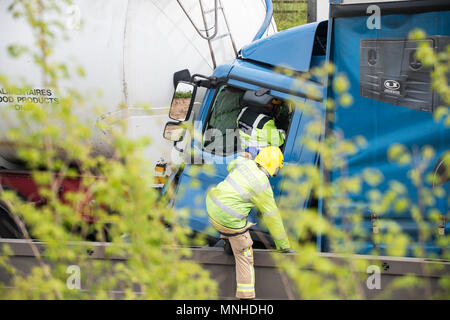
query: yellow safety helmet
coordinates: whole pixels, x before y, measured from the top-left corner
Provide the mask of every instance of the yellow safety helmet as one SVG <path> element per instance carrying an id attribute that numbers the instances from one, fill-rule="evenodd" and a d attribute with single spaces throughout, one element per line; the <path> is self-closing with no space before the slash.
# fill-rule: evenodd
<path id="1" fill-rule="evenodd" d="M 269 146 L 262 149 L 255 158 L 255 162 L 265 169 L 266 169 L 270 176 L 273 177 L 277 175 L 279 171 L 283 166 L 284 157 L 279 147 Z"/>

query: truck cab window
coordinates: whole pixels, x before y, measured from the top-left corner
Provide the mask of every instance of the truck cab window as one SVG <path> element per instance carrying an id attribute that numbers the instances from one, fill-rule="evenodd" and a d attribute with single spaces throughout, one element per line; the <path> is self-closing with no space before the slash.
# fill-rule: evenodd
<path id="1" fill-rule="evenodd" d="M 261 108 L 261 106 L 254 106 L 244 101 L 243 97 L 246 91 L 241 89 L 228 86 L 222 86 L 218 91 L 210 111 L 209 112 L 203 134 L 203 150 L 212 154 L 225 156 L 242 151 L 237 121 L 239 115 L 243 109 L 247 107 L 252 108 Z M 278 99 L 282 102 L 273 110 L 274 120 L 277 128 L 284 130 L 287 134 L 294 109 L 292 103 L 282 99 Z M 281 147 L 283 151 L 284 144 Z"/>

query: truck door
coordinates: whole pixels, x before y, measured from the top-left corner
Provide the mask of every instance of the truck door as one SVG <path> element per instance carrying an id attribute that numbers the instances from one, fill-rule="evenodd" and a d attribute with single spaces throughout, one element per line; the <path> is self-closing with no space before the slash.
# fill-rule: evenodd
<path id="1" fill-rule="evenodd" d="M 212 105 L 210 108 L 202 108 L 199 118 L 195 125 L 196 132 L 201 134 L 202 140 L 193 138 L 191 154 L 188 158 L 191 162 L 186 165 L 179 179 L 176 198 L 174 204 L 175 208 L 189 210 L 189 214 L 183 223 L 198 232 L 205 232 L 216 236 L 216 231 L 208 228 L 210 224 L 206 212 L 205 199 L 208 188 L 224 180 L 228 174 L 227 165 L 242 152 L 237 126 L 237 118 L 240 112 L 245 105 L 242 98 L 246 90 L 242 84 L 239 86 L 224 84 L 212 92 L 208 93 L 205 99 L 204 106 Z M 288 133 L 292 130 L 295 134 L 297 129 L 290 129 L 297 126 L 302 117 L 288 101 L 285 94 L 278 93 L 283 102 L 280 118 L 284 118 L 276 125 L 287 132 L 287 138 L 281 147 L 284 152 L 285 162 L 289 163 L 294 146 L 295 138 Z M 281 191 L 280 184 L 282 177 L 278 176 L 271 179 L 275 197 L 279 197 Z M 255 211 L 248 216 L 250 220 L 255 222 L 259 221 Z M 249 89 L 257 90 L 255 86 L 247 85 Z M 275 91 L 270 91 L 272 95 L 277 94 Z M 258 223 L 258 228 L 263 227 Z"/>

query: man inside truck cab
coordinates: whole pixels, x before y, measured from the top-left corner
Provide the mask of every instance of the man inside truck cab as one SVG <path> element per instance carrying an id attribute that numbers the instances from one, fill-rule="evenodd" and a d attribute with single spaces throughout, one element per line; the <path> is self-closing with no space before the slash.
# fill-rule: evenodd
<path id="1" fill-rule="evenodd" d="M 205 120 L 203 143 L 203 147 L 205 151 L 212 154 L 226 156 L 247 151 L 254 158 L 261 149 L 267 146 L 274 146 L 283 149 L 289 127 L 292 117 L 294 108 L 291 102 L 271 95 L 268 89 L 262 88 L 256 90 L 245 90 L 235 87 L 224 85 L 219 89 L 210 111 Z"/>
<path id="2" fill-rule="evenodd" d="M 242 150 L 251 154 L 254 158 L 263 147 L 271 146 L 280 147 L 284 143 L 286 135 L 285 131 L 276 127 L 276 120 L 280 114 L 282 101 L 268 94 L 268 90 L 261 89 L 257 91 L 247 91 L 244 96 L 244 100 L 250 102 L 240 112 L 236 120 L 240 138 Z"/>

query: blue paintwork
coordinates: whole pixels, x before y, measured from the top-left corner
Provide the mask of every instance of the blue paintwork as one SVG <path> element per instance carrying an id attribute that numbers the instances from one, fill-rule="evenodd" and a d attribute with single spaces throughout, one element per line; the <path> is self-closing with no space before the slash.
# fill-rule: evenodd
<path id="1" fill-rule="evenodd" d="M 188 225 L 193 230 L 216 234 L 211 228 L 206 214 L 205 195 L 208 188 L 224 180 L 228 173 L 226 168 L 228 163 L 238 156 L 236 154 L 224 157 L 203 152 L 199 141 L 193 141 L 192 146 L 196 154 L 201 154 L 205 163 L 198 171 L 199 165 L 186 165 L 180 176 L 177 188 L 177 196 L 174 202 L 174 207 L 180 209 L 188 209 L 190 213 L 184 224 Z M 228 78 L 227 84 L 245 89 L 255 90 L 260 87 L 249 83 L 245 80 L 258 81 L 264 87 L 274 86 L 288 91 L 292 91 L 299 95 L 305 95 L 304 91 L 295 88 L 295 77 L 279 74 L 274 74 L 272 68 L 238 59 L 231 64 L 218 67 L 213 74 L 216 78 Z M 302 150 L 296 143 L 298 136 L 309 119 L 303 116 L 300 111 L 296 110 L 293 116 L 291 130 L 297 134 L 288 134 L 284 155 L 286 163 L 312 163 L 317 160 L 315 155 Z M 195 125 L 196 131 L 201 132 L 205 123 L 208 112 L 216 93 L 216 89 L 209 89 L 206 94 Z M 275 197 L 279 198 L 283 188 L 281 174 L 280 176 L 271 179 Z M 299 96 L 295 97 L 279 90 L 271 89 L 270 94 L 282 98 L 296 99 L 303 102 L 306 99 Z M 256 214 L 252 212 L 250 216 L 251 221 L 257 222 Z M 231 79 L 234 76 L 239 76 L 242 80 Z M 320 92 L 320 86 L 313 84 L 318 87 Z M 258 228 L 263 227 L 258 224 Z"/>
<path id="2" fill-rule="evenodd" d="M 295 77 L 285 75 L 285 74 L 273 72 L 273 70 L 270 66 L 256 64 L 249 61 L 238 59 L 234 63 L 230 73 L 229 72 L 229 77 L 233 79 L 233 77 L 238 77 L 241 82 L 249 82 L 249 84 L 256 81 L 266 84 L 267 88 L 273 87 L 282 88 L 295 95 L 306 96 L 307 94 L 305 86 L 300 86 L 300 84 Z M 308 85 L 318 90 L 317 100 L 321 100 L 322 96 L 322 87 L 317 83 L 312 82 Z M 278 92 L 277 96 L 284 93 L 278 90 L 272 90 Z M 253 86 L 247 88 L 259 88 L 260 86 Z M 306 57 L 309 59 L 308 54 Z"/>
<path id="3" fill-rule="evenodd" d="M 225 157 L 213 155 L 206 152 L 202 152 L 198 145 L 194 143 L 194 148 L 198 153 L 203 155 L 205 163 L 199 172 L 197 165 L 187 165 L 181 175 L 177 191 L 177 197 L 175 203 L 175 207 L 180 209 L 187 208 L 191 212 L 186 223 L 194 230 L 207 232 L 206 229 L 209 225 L 205 209 L 205 195 L 207 190 L 210 186 L 215 185 L 224 180 L 228 173 L 226 169 L 227 164 L 238 155 L 232 155 Z M 310 119 L 304 115 L 297 109 L 294 113 L 291 125 L 291 129 L 294 134 L 289 134 L 287 140 L 284 154 L 286 165 L 314 163 L 317 161 L 317 156 L 313 153 L 305 149 L 296 141 Z M 278 199 L 283 190 L 282 175 L 271 179 L 271 183 L 274 188 L 274 195 Z M 250 220 L 256 222 L 258 220 L 252 212 Z M 211 229 L 208 233 L 215 234 Z M 212 170 L 213 174 L 209 174 L 210 170 Z M 306 204 L 298 204 L 302 207 Z M 262 227 L 258 224 L 258 228 Z"/>
<path id="4" fill-rule="evenodd" d="M 240 51 L 243 59 L 256 61 L 273 66 L 284 66 L 299 72 L 307 72 L 310 67 L 314 37 L 317 29 L 320 23 L 328 23 L 325 21 L 303 25 L 279 32 L 271 36 L 256 41 L 245 47 Z"/>
<path id="5" fill-rule="evenodd" d="M 387 15 L 381 17 L 381 29 L 369 30 L 366 26 L 367 17 L 334 18 L 331 42 L 330 60 L 335 63 L 338 72 L 342 72 L 346 74 L 351 85 L 350 93 L 354 99 L 353 105 L 349 108 L 338 108 L 336 114 L 337 120 L 335 128 L 342 131 L 348 140 L 359 135 L 365 137 L 369 146 L 348 159 L 348 166 L 344 175 L 352 176 L 361 173 L 364 169 L 369 167 L 379 169 L 386 179 L 379 187 L 381 193 L 388 188 L 388 182 L 394 180 L 399 181 L 407 188 L 410 199 L 417 203 L 417 190 L 408 178 L 409 165 L 399 166 L 388 161 L 387 154 L 389 147 L 396 143 L 404 144 L 409 150 L 416 148 L 420 149 L 426 145 L 432 146 L 437 153 L 430 163 L 427 172 L 431 172 L 439 157 L 446 151 L 450 149 L 450 129 L 445 127 L 443 123 L 435 123 L 432 114 L 382 102 L 360 96 L 359 51 L 360 40 L 364 38 L 407 38 L 409 33 L 416 28 L 421 28 L 429 35 L 450 35 L 450 12 L 434 12 L 410 15 Z M 383 216 L 396 220 L 405 231 L 413 234 L 417 232 L 417 228 L 409 213 L 397 214 L 391 212 Z M 369 188 L 366 184 L 361 193 L 352 197 L 353 206 L 365 207 L 367 229 L 371 231 L 370 216 L 365 195 Z M 435 207 L 444 213 L 448 212 L 449 207 L 447 199 L 440 199 Z M 361 252 L 369 253 L 372 248 L 371 242 L 361 243 Z M 335 171 L 331 173 L 332 181 L 340 177 L 342 172 Z M 337 224 L 342 223 L 342 219 L 345 215 L 346 208 L 342 208 L 342 216 L 336 219 Z M 427 244 L 427 250 L 438 252 L 437 248 L 431 244 Z M 327 95 L 335 100 L 337 94 L 330 90 Z M 449 182 L 444 187 L 449 195 Z M 450 230 L 447 222 L 446 233 Z"/>
<path id="6" fill-rule="evenodd" d="M 366 26 L 366 17 L 336 18 L 328 24 L 327 56 L 312 56 L 314 36 L 320 23 L 315 23 L 298 27 L 278 33 L 270 37 L 254 42 L 243 49 L 240 57 L 229 64 L 218 67 L 214 72 L 214 76 L 224 79 L 227 84 L 246 89 L 255 90 L 261 87 L 271 88 L 271 94 L 283 98 L 294 98 L 304 102 L 304 90 L 295 86 L 295 78 L 273 72 L 272 67 L 281 65 L 298 72 L 306 72 L 313 66 L 318 66 L 326 60 L 334 62 L 339 72 L 344 72 L 349 78 L 351 85 L 350 93 L 354 98 L 354 105 L 349 108 L 339 108 L 336 113 L 337 119 L 336 127 L 342 130 L 348 139 L 360 135 L 365 137 L 369 147 L 348 159 L 347 175 L 357 174 L 368 167 L 376 168 L 382 172 L 385 177 L 399 181 L 407 186 L 410 195 L 414 200 L 416 193 L 407 177 L 408 166 L 400 167 L 394 165 L 387 160 L 386 152 L 392 143 L 402 143 L 408 147 L 430 145 L 436 150 L 436 156 L 429 169 L 443 152 L 450 149 L 450 132 L 443 125 L 434 123 L 431 114 L 361 97 L 359 90 L 359 41 L 363 38 L 405 38 L 411 30 L 417 27 L 423 28 L 429 35 L 450 35 L 450 12 L 445 12 L 408 15 L 392 15 L 382 16 L 382 30 L 369 30 Z M 205 153 L 201 150 L 199 142 L 193 141 L 193 147 L 197 153 L 202 154 L 206 164 L 201 167 L 196 165 L 187 165 L 180 176 L 174 206 L 179 209 L 186 208 L 190 213 L 184 223 L 197 231 L 204 231 L 210 226 L 205 212 L 205 196 L 207 189 L 223 180 L 227 174 L 226 166 L 236 155 L 221 157 Z M 286 165 L 297 164 L 318 164 L 318 156 L 305 148 L 299 141 L 310 118 L 295 109 L 284 151 Z M 214 97 L 216 93 L 216 89 L 208 89 L 196 120 L 196 129 L 201 132 Z M 286 181 L 278 176 L 272 183 L 276 197 L 286 193 Z M 416 228 L 408 214 L 398 217 L 404 230 L 414 233 Z M 367 185 L 361 194 L 354 197 L 351 206 L 358 206 L 367 209 L 367 201 L 364 197 Z M 368 240 L 359 244 L 361 253 L 369 253 L 373 246 Z M 441 199 L 437 207 L 443 212 L 449 212 L 447 199 Z M 334 91 L 315 85 L 327 97 L 336 98 Z M 343 218 L 348 208 L 342 208 L 342 216 L 335 218 L 335 223 L 343 226 Z M 371 230 L 370 214 L 366 209 L 365 229 Z M 324 250 L 323 239 L 319 234 L 317 241 L 319 250 Z M 331 180 L 340 178 L 341 172 L 331 172 Z M 307 207 L 308 203 L 300 201 L 297 205 L 299 209 Z M 428 250 L 432 251 L 436 248 L 431 244 L 426 244 Z M 320 101 L 310 101 L 320 109 Z M 324 203 L 318 201 L 320 215 Z M 381 186 L 382 190 L 387 188 L 386 183 Z M 208 167 L 214 171 L 209 174 Z M 447 233 L 450 228 L 447 222 Z M 289 91 L 297 96 L 289 95 Z"/>

